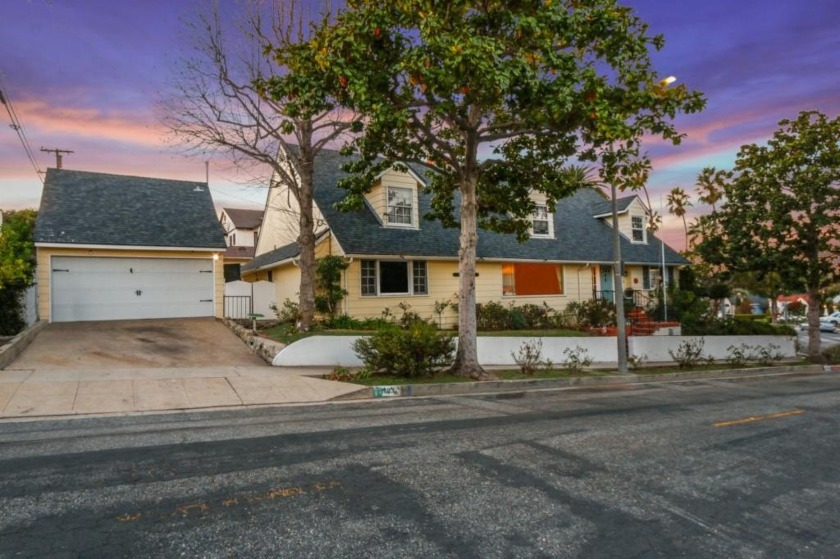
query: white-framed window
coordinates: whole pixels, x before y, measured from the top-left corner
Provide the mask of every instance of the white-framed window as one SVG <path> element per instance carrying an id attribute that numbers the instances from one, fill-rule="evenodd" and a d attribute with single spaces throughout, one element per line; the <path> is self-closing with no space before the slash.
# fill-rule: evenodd
<path id="1" fill-rule="evenodd" d="M 643 269 L 643 289 L 648 290 L 658 289 L 661 284 L 661 271 L 660 267 L 646 266 Z"/>
<path id="2" fill-rule="evenodd" d="M 544 204 L 537 204 L 531 218 L 531 236 L 536 237 L 552 237 L 552 225 L 551 218 L 552 214 L 548 212 L 548 207 Z"/>
<path id="3" fill-rule="evenodd" d="M 428 295 L 428 273 L 426 261 L 380 260 L 361 260 L 361 296 L 418 295 Z"/>
<path id="4" fill-rule="evenodd" d="M 644 221 L 644 217 L 640 216 L 632 216 L 631 221 L 632 241 L 641 243 L 646 241 L 646 233 Z"/>
<path id="5" fill-rule="evenodd" d="M 387 204 L 388 204 L 386 217 L 388 225 L 410 226 L 414 225 L 413 221 L 414 205 L 414 192 L 412 188 L 392 187 L 387 187 Z"/>

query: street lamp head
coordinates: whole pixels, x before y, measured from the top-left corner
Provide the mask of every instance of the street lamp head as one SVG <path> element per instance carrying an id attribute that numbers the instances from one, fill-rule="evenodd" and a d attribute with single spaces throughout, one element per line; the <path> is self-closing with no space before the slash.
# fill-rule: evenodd
<path id="1" fill-rule="evenodd" d="M 659 86 L 666 87 L 670 85 L 676 81 L 678 79 L 674 76 L 672 75 L 663 79 L 659 82 Z"/>

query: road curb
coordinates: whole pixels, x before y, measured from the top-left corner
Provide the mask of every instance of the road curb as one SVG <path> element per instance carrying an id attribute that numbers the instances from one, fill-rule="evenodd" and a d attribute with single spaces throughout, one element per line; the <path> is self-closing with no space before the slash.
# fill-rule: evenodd
<path id="1" fill-rule="evenodd" d="M 840 366 L 804 365 L 785 366 L 709 371 L 699 371 L 641 375 L 637 374 L 620 374 L 596 377 L 576 377 L 549 379 L 500 380 L 476 382 L 425 384 L 384 385 L 365 387 L 355 392 L 338 396 L 330 401 L 391 398 L 420 397 L 533 391 L 540 390 L 614 386 L 663 382 L 741 378 L 810 374 L 826 372 L 840 372 Z"/>

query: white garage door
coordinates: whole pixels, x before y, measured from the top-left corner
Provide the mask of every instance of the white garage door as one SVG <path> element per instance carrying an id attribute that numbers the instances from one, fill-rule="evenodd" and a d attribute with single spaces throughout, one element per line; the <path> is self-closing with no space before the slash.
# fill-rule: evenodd
<path id="1" fill-rule="evenodd" d="M 51 258 L 51 320 L 55 322 L 213 316 L 214 273 L 213 275 L 213 259 L 113 258 L 60 257 Z"/>

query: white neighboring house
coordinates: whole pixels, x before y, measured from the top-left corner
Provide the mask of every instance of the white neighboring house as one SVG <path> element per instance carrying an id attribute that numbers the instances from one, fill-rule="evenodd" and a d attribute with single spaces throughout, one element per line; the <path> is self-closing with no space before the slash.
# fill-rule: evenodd
<path id="1" fill-rule="evenodd" d="M 236 281 L 240 279 L 240 266 L 248 262 L 253 258 L 264 214 L 263 210 L 232 208 L 222 208 L 219 217 L 219 221 L 224 231 L 227 248 L 224 255 L 224 270 L 225 282 Z"/>

